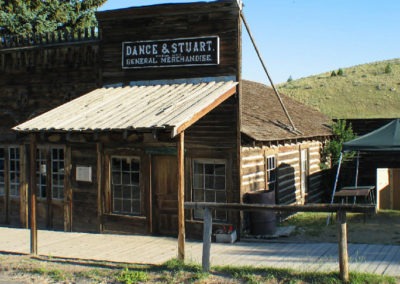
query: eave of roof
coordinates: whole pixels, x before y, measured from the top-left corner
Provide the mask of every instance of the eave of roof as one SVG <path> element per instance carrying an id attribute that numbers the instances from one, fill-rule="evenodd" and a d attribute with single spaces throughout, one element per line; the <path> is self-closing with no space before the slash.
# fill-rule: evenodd
<path id="1" fill-rule="evenodd" d="M 22 132 L 57 131 L 63 132 L 74 131 L 84 132 L 91 131 L 99 131 L 153 129 L 170 129 L 173 137 L 183 131 L 236 92 L 237 82 L 232 81 L 161 84 L 143 86 L 109 87 L 100 88 L 19 125 L 12 129 Z"/>

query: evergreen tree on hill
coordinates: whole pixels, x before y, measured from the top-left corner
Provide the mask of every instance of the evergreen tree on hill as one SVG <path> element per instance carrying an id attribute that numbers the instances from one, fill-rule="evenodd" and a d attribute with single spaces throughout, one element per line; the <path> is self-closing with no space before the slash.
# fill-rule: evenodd
<path id="1" fill-rule="evenodd" d="M 94 27 L 97 23 L 95 16 L 95 10 L 107 1 L 105 0 L 0 0 L 0 32 L 5 33 L 21 35 L 25 35 L 34 33 L 40 35 L 48 32 L 69 30 L 77 28 Z"/>

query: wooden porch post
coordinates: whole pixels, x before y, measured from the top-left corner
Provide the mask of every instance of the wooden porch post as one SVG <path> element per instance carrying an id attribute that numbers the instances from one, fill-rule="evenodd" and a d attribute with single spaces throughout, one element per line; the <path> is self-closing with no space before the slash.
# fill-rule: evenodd
<path id="1" fill-rule="evenodd" d="M 36 191 L 37 193 L 36 186 L 36 134 L 32 133 L 30 136 L 30 174 L 29 185 L 31 201 L 30 212 L 30 227 L 31 231 L 30 240 L 30 252 L 33 256 L 38 254 L 37 245 L 37 234 L 36 211 Z"/>
<path id="2" fill-rule="evenodd" d="M 204 214 L 203 243 L 202 262 L 202 266 L 203 272 L 209 272 L 210 270 L 210 259 L 211 245 L 212 225 L 212 212 L 210 208 L 206 207 L 204 210 Z"/>
<path id="3" fill-rule="evenodd" d="M 338 229 L 339 245 L 339 260 L 340 276 L 341 280 L 347 283 L 349 280 L 349 270 L 348 257 L 347 236 L 346 211 L 342 210 L 338 210 L 337 213 L 337 219 L 338 223 L 337 225 Z"/>
<path id="4" fill-rule="evenodd" d="M 180 132 L 177 148 L 178 175 L 178 233 L 178 260 L 184 260 L 185 256 L 185 227 L 184 204 L 184 173 L 184 132 Z"/>

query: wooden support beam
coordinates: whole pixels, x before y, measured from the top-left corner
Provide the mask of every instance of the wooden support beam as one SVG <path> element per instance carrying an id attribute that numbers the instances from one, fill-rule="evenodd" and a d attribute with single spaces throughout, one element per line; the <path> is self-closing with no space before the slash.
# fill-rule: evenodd
<path id="1" fill-rule="evenodd" d="M 205 208 L 204 211 L 204 222 L 203 227 L 204 225 L 203 234 L 203 245 L 202 262 L 202 266 L 203 272 L 209 272 L 210 270 L 210 258 L 211 244 L 212 224 L 212 212 L 210 208 Z"/>
<path id="2" fill-rule="evenodd" d="M 340 277 L 342 281 L 346 283 L 349 282 L 349 269 L 348 258 L 347 235 L 346 212 L 347 211 L 341 210 L 340 209 L 337 213 L 337 219 L 338 233 L 339 243 L 338 241 L 339 247 L 339 259 Z"/>
<path id="3" fill-rule="evenodd" d="M 177 148 L 178 176 L 178 260 L 185 260 L 185 227 L 184 204 L 184 148 L 184 132 L 181 132 L 179 136 Z"/>
<path id="4" fill-rule="evenodd" d="M 29 185 L 31 206 L 30 207 L 30 226 L 31 230 L 30 241 L 30 252 L 33 256 L 38 254 L 37 245 L 37 233 L 36 210 L 36 191 L 37 193 L 36 186 L 36 134 L 30 134 L 30 170 Z"/>

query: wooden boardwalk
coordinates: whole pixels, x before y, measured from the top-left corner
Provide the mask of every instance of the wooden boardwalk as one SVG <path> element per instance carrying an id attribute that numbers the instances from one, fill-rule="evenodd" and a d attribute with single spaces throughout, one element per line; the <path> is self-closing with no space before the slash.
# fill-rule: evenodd
<path id="1" fill-rule="evenodd" d="M 70 233 L 38 230 L 38 251 L 40 255 L 64 258 L 144 264 L 159 264 L 176 257 L 178 252 L 177 238 L 144 236 L 77 233 Z M 301 271 L 338 271 L 338 245 L 334 243 L 315 243 L 311 244 L 268 242 L 270 243 L 239 242 L 234 244 L 219 244 L 213 243 L 211 249 L 211 265 L 245 265 L 295 269 Z M 356 244 L 349 244 L 349 255 L 350 271 L 356 271 L 395 276 L 400 276 L 400 246 Z M 14 253 L 29 254 L 30 246 L 30 230 L 0 227 L 0 252 L 7 253 Z M 201 263 L 202 242 L 186 241 L 186 259 L 192 262 Z"/>

